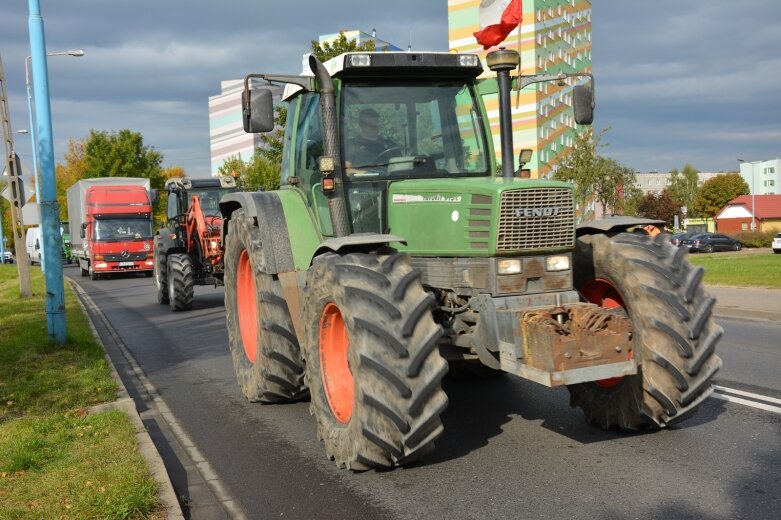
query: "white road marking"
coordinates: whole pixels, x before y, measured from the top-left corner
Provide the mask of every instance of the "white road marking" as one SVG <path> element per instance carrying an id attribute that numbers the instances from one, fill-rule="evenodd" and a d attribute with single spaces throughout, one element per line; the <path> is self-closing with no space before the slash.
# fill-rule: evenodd
<path id="1" fill-rule="evenodd" d="M 781 404 L 781 399 L 774 398 L 753 393 L 725 387 L 713 385 L 714 391 L 712 397 L 734 403 L 752 407 L 763 410 L 781 414 L 781 407 L 765 403 L 770 403 Z M 744 399 L 735 395 L 749 397 L 756 400 Z M 726 395 L 728 394 L 736 394 L 734 395 Z M 758 401 L 766 401 L 764 402 L 756 402 Z"/>

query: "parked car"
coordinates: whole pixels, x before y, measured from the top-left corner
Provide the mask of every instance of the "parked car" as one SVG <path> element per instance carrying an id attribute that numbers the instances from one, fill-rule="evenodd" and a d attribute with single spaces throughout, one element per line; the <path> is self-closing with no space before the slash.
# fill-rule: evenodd
<path id="1" fill-rule="evenodd" d="M 14 263 L 14 258 L 12 252 L 4 249 L 3 254 L 4 252 L 3 259 L 3 263 L 7 263 L 10 264 Z"/>
<path id="2" fill-rule="evenodd" d="M 773 253 L 777 254 L 781 254 L 781 233 L 776 233 L 776 234 L 772 242 L 772 246 Z"/>
<path id="3" fill-rule="evenodd" d="M 691 232 L 685 232 L 673 234 L 671 238 L 671 242 L 674 246 L 679 247 L 682 241 L 691 237 L 697 233 Z"/>
<path id="4" fill-rule="evenodd" d="M 742 247 L 740 242 L 726 235 L 715 233 L 700 233 L 683 240 L 680 247 L 687 247 L 693 252 L 702 252 L 711 253 L 717 251 L 740 251 Z"/>

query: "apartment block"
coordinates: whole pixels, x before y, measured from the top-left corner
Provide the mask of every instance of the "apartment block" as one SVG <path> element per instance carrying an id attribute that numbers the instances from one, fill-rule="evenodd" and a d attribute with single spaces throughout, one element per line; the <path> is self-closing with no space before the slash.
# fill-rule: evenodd
<path id="1" fill-rule="evenodd" d="M 524 0 L 522 4 L 523 18 L 519 29 L 515 29 L 501 45 L 520 52 L 521 58 L 521 71 L 522 75 L 569 73 L 588 73 L 592 72 L 591 2 L 587 0 Z M 571 108 L 573 85 L 587 83 L 586 79 L 567 79 L 562 86 L 555 82 L 538 83 L 525 88 L 518 97 L 514 91 L 512 115 L 515 158 L 521 149 L 533 149 L 532 162 L 525 166 L 531 169 L 533 178 L 549 176 L 567 149 L 573 146 L 577 133 L 586 129 L 575 124 Z M 487 52 L 476 42 L 473 33 L 479 30 L 480 0 L 448 0 L 449 47 L 451 51 L 477 53 L 484 59 Z M 497 159 L 500 159 L 498 95 L 489 95 L 484 98 L 490 119 Z M 494 74 L 486 67 L 485 75 Z"/>

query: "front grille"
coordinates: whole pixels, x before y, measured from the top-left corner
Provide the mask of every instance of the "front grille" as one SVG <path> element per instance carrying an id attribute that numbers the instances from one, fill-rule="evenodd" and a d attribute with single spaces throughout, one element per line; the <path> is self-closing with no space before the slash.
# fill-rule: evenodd
<path id="1" fill-rule="evenodd" d="M 129 261 L 142 261 L 147 259 L 148 253 L 144 252 L 138 253 L 128 253 L 127 255 L 117 254 L 104 254 L 103 257 L 104 261 L 116 262 Z"/>
<path id="2" fill-rule="evenodd" d="M 558 248 L 572 248 L 574 244 L 574 203 L 571 190 L 564 188 L 536 188 L 504 191 L 501 198 L 498 234 L 497 239 L 497 252 L 508 252 L 520 250 L 532 250 Z"/>

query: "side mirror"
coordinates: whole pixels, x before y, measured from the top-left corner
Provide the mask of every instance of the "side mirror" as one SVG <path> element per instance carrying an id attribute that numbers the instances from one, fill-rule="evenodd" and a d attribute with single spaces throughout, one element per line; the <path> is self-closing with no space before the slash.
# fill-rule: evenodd
<path id="1" fill-rule="evenodd" d="M 85 238 L 86 236 L 85 229 L 86 231 L 87 223 L 82 223 L 80 229 L 80 238 Z"/>
<path id="2" fill-rule="evenodd" d="M 574 118 L 577 124 L 586 125 L 590 125 L 593 123 L 594 107 L 594 100 L 592 88 L 582 85 L 576 85 L 573 90 L 573 104 Z"/>
<path id="3" fill-rule="evenodd" d="M 274 129 L 274 114 L 272 94 L 270 90 L 265 88 L 244 90 L 242 94 L 242 115 L 244 131 L 248 133 L 261 133 L 268 132 Z"/>
<path id="4" fill-rule="evenodd" d="M 149 193 L 150 203 L 153 205 L 157 204 L 159 200 L 159 193 L 157 189 L 152 188 Z"/>

